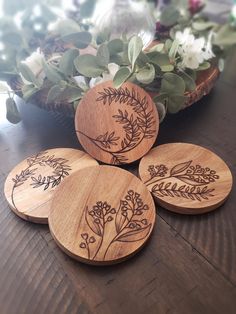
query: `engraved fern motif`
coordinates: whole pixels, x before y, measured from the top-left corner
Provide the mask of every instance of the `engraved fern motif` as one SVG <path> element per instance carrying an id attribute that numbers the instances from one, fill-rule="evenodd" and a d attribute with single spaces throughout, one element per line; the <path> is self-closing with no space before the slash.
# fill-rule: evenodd
<path id="1" fill-rule="evenodd" d="M 155 120 L 153 116 L 153 111 L 148 109 L 149 104 L 146 96 L 141 98 L 138 92 L 136 92 L 134 88 L 130 91 L 126 88 L 122 88 L 117 89 L 109 87 L 104 89 L 103 92 L 99 92 L 99 97 L 95 100 L 109 106 L 113 103 L 126 104 L 132 107 L 133 113 L 129 115 L 127 111 L 118 109 L 118 113 L 112 116 L 118 124 L 122 125 L 125 135 L 123 139 L 116 136 L 114 131 L 110 134 L 106 133 L 98 136 L 96 138 L 92 138 L 88 135 L 78 130 L 76 131 L 84 136 L 99 148 L 111 155 L 111 164 L 123 164 L 128 160 L 125 154 L 139 145 L 143 140 L 153 138 L 155 134 Z M 112 150 L 114 146 L 119 146 L 120 148 L 116 150 Z"/>
<path id="2" fill-rule="evenodd" d="M 68 160 L 61 158 L 57 158 L 53 155 L 49 156 L 47 151 L 41 152 L 28 158 L 27 161 L 28 166 L 13 178 L 11 179 L 14 183 L 11 194 L 12 203 L 15 209 L 17 209 L 14 199 L 14 195 L 15 189 L 24 184 L 28 179 L 32 180 L 31 186 L 34 188 L 44 187 L 43 188 L 44 191 L 48 189 L 49 187 L 53 188 L 58 185 L 65 177 L 69 175 L 69 172 L 72 168 L 67 164 Z M 52 175 L 48 176 L 43 176 L 40 174 L 35 178 L 35 174 L 39 167 L 43 167 L 44 166 L 48 166 L 54 169 Z"/>

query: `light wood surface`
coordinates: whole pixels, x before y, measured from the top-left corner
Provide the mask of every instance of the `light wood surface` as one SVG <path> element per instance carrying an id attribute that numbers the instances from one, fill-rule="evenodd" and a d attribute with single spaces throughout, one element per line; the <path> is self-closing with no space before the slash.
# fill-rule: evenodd
<path id="1" fill-rule="evenodd" d="M 106 265 L 121 262 L 136 253 L 147 241 L 153 229 L 155 221 L 155 206 L 151 195 L 144 184 L 135 176 L 126 171 L 116 167 L 108 166 L 101 166 L 97 167 L 92 167 L 80 170 L 65 180 L 58 189 L 54 196 L 51 206 L 51 210 L 49 216 L 49 226 L 52 234 L 57 243 L 66 253 L 82 262 L 97 265 Z"/>
<path id="2" fill-rule="evenodd" d="M 92 158 L 87 154 L 79 150 L 67 148 L 58 148 L 40 152 L 24 160 L 15 167 L 9 174 L 6 180 L 4 190 L 5 196 L 12 210 L 23 219 L 38 223 L 47 223 L 51 199 L 55 191 L 64 179 L 76 171 L 82 168 L 98 165 L 97 161 Z"/>
<path id="3" fill-rule="evenodd" d="M 220 206 L 227 198 L 232 188 L 232 176 L 228 167 L 222 159 L 212 152 L 202 147 L 196 145 L 184 143 L 172 143 L 159 146 L 153 149 L 141 160 L 139 168 L 139 175 L 159 204 L 165 208 L 178 213 L 187 214 L 198 214 L 208 212 L 213 210 Z"/>
<path id="4" fill-rule="evenodd" d="M 121 88 L 115 89 L 111 80 L 98 85 L 88 91 L 80 102 L 76 112 L 75 123 L 76 133 L 81 144 L 88 153 L 95 158 L 108 164 L 121 164 L 130 163 L 141 158 L 150 150 L 156 139 L 159 127 L 159 119 L 156 107 L 151 98 L 143 89 L 131 83 L 124 83 Z"/>

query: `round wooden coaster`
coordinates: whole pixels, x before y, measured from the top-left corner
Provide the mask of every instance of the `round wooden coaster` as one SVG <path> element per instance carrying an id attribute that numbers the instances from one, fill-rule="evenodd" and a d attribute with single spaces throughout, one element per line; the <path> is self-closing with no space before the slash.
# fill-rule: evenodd
<path id="1" fill-rule="evenodd" d="M 108 166 L 101 166 L 97 167 L 92 167 L 80 170 L 71 176 L 64 182 L 60 186 L 54 196 L 49 217 L 49 224 L 50 230 L 55 240 L 62 250 L 72 257 L 78 260 L 89 264 L 100 265 L 114 264 L 126 259 L 136 253 L 145 243 L 148 239 L 152 231 L 155 220 L 155 206 L 152 197 L 145 185 L 136 177 L 130 173 L 120 168 Z"/>
<path id="2" fill-rule="evenodd" d="M 74 172 L 82 168 L 99 165 L 96 161 L 87 154 L 78 150 L 66 148 L 58 148 L 41 152 L 24 160 L 13 169 L 8 176 L 5 183 L 4 192 L 7 200 L 11 208 L 17 215 L 26 220 L 38 223 L 47 223 L 51 199 L 54 193 L 56 188 L 60 185 L 63 180 Z"/>
<path id="3" fill-rule="evenodd" d="M 232 176 L 230 170 L 223 160 L 212 152 L 202 147 L 196 145 L 183 143 L 172 143 L 159 146 L 153 149 L 141 160 L 139 168 L 139 175 L 159 204 L 165 208 L 174 212 L 185 214 L 199 214 L 211 211 L 220 206 L 227 199 L 232 187 Z"/>
<path id="4" fill-rule="evenodd" d="M 139 159 L 143 156 L 150 150 L 156 139 L 159 127 L 159 119 L 156 107 L 151 98 L 142 88 L 129 82 L 122 85 L 119 89 L 114 89 L 112 81 L 99 84 L 87 92 L 81 101 L 77 109 L 75 117 L 75 127 L 78 138 L 81 144 L 88 153 L 95 158 L 108 164 L 115 164 L 117 165 L 129 163 Z"/>

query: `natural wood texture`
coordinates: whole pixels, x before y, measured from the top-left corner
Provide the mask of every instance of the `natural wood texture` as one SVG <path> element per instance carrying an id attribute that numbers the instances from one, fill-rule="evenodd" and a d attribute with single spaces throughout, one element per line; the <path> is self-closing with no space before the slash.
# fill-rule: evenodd
<path id="1" fill-rule="evenodd" d="M 98 162 L 82 151 L 68 148 L 58 148 L 56 149 L 52 149 L 38 153 L 24 160 L 13 169 L 9 174 L 6 180 L 4 190 L 5 196 L 11 208 L 17 215 L 26 220 L 37 223 L 47 223 L 51 200 L 54 193 L 57 188 L 65 178 L 69 176 L 76 171 L 83 168 L 98 165 Z"/>
<path id="2" fill-rule="evenodd" d="M 158 146 L 150 151 L 141 161 L 139 167 L 139 175 L 159 204 L 165 208 L 178 213 L 187 214 L 199 214 L 208 212 L 213 210 L 220 206 L 227 198 L 232 188 L 232 176 L 228 167 L 222 159 L 212 152 L 202 147 L 196 145 L 184 143 L 172 143 Z"/>
<path id="3" fill-rule="evenodd" d="M 17 103 L 23 117 L 23 122 L 17 125 L 11 125 L 2 118 L 0 124 L 0 308 L 1 314 L 62 314 L 89 314 L 148 314 L 223 314 L 235 314 L 236 302 L 236 213 L 235 209 L 236 197 L 236 187 L 235 183 L 228 200 L 218 210 L 202 215 L 179 215 L 158 207 L 158 217 L 150 240 L 140 253 L 124 263 L 113 266 L 95 267 L 74 261 L 61 251 L 51 237 L 47 226 L 31 224 L 17 217 L 9 208 L 3 192 L 4 183 L 9 171 L 24 158 L 45 149 L 56 147 L 69 147 L 80 148 L 74 130 L 74 122 L 59 115 L 55 116 L 34 106 L 22 103 L 18 98 Z M 236 74 L 235 69 L 236 55 L 234 51 L 230 62 L 216 84 L 212 93 L 193 106 L 175 115 L 169 115 L 161 125 L 157 144 L 182 141 L 194 143 L 209 148 L 220 156 L 229 166 L 236 181 L 236 144 L 235 140 L 236 128 L 235 119 L 236 111 L 235 100 Z M 137 174 L 138 162 L 125 166 L 125 169 Z"/>
<path id="4" fill-rule="evenodd" d="M 98 167 L 90 167 L 77 172 L 65 180 L 57 190 L 52 201 L 49 217 L 49 225 L 51 233 L 59 246 L 69 255 L 83 262 L 96 265 L 107 265 L 120 262 L 135 254 L 147 241 L 153 229 L 155 221 L 155 206 L 152 198 L 145 185 L 135 176 L 124 170 L 115 167 L 107 166 L 102 166 Z"/>
<path id="5" fill-rule="evenodd" d="M 75 121 L 75 126 L 78 138 L 81 144 L 90 155 L 99 160 L 109 164 L 121 164 L 130 163 L 139 159 L 149 151 L 156 139 L 159 127 L 159 120 L 156 108 L 150 96 L 142 89 L 136 85 L 129 83 L 124 83 L 120 89 L 114 89 L 113 82 L 109 81 L 100 84 L 88 91 L 80 102 L 76 112 Z"/>

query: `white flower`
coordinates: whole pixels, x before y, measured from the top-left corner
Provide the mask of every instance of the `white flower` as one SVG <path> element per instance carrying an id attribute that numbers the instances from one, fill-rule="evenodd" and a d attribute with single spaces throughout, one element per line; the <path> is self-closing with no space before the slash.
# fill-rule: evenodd
<path id="1" fill-rule="evenodd" d="M 189 42 L 194 40 L 194 36 L 191 33 L 191 32 L 190 28 L 185 28 L 183 32 L 177 31 L 179 32 L 176 32 L 175 38 L 177 39 L 180 45 L 184 45 Z"/>
<path id="2" fill-rule="evenodd" d="M 179 65 L 180 67 L 184 69 L 185 68 L 196 69 L 206 60 L 208 60 L 215 56 L 214 55 L 212 51 L 212 49 L 210 37 L 206 43 L 206 41 L 203 37 L 196 39 L 193 34 L 191 34 L 190 28 L 186 28 L 183 32 L 177 32 L 176 34 L 176 38 L 179 44 L 178 51 L 178 52 L 182 59 L 182 61 Z"/>
<path id="3" fill-rule="evenodd" d="M 44 55 L 38 51 L 34 51 L 30 56 L 25 59 L 27 60 L 22 61 L 22 63 L 27 65 L 33 73 L 40 83 L 43 83 L 44 77 L 45 79 L 45 74 L 43 68 L 43 63 Z M 28 85 L 32 84 L 32 83 L 28 81 L 21 75 L 24 84 Z"/>
<path id="4" fill-rule="evenodd" d="M 107 81 L 113 80 L 114 77 L 120 68 L 120 66 L 114 63 L 109 63 L 108 66 L 108 72 L 104 72 L 102 75 L 102 77 L 93 78 L 91 79 L 89 84 L 90 88 L 94 87 L 94 86 Z"/>

